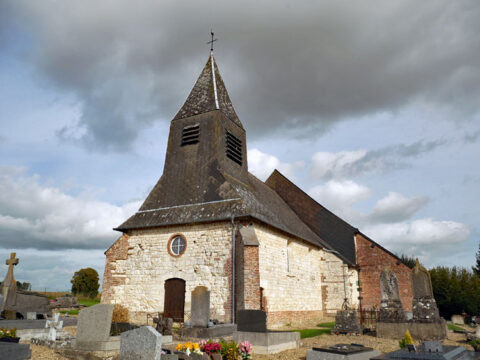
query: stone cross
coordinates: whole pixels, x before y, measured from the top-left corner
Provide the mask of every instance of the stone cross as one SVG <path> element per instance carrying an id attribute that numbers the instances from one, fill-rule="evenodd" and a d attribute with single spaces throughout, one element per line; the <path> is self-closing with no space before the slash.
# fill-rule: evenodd
<path id="1" fill-rule="evenodd" d="M 47 320 L 45 327 L 45 328 L 49 328 L 48 340 L 55 341 L 56 339 L 56 334 L 57 330 L 61 330 L 63 327 L 63 321 L 59 321 L 59 318 L 60 314 L 56 313 L 53 320 Z"/>
<path id="2" fill-rule="evenodd" d="M 17 258 L 16 257 L 16 253 L 11 253 L 10 255 L 10 259 L 6 259 L 6 265 L 10 266 L 9 267 L 5 278 L 3 282 L 3 287 L 9 286 L 15 283 L 14 277 L 13 274 L 13 266 L 17 265 L 19 263 L 19 259 Z"/>

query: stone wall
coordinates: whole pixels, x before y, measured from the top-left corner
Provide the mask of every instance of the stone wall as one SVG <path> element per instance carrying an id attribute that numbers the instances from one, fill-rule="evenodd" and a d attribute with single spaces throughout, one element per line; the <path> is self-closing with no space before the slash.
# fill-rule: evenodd
<path id="1" fill-rule="evenodd" d="M 204 224 L 175 226 L 143 230 L 134 230 L 119 238 L 106 252 L 106 262 L 102 295 L 102 303 L 118 303 L 126 307 L 130 312 L 130 321 L 139 322 L 146 322 L 146 313 L 153 313 L 163 311 L 164 301 L 164 284 L 167 279 L 174 278 L 186 280 L 185 306 L 185 314 L 190 313 L 191 292 L 198 286 L 206 286 L 211 293 L 210 303 L 213 310 L 211 316 L 225 322 L 229 322 L 231 318 L 231 255 L 232 249 L 231 236 L 232 226 L 229 221 Z M 188 243 L 185 253 L 178 257 L 174 257 L 169 254 L 167 247 L 169 239 L 176 234 L 182 234 Z"/>
<path id="2" fill-rule="evenodd" d="M 340 308 L 344 298 L 343 272 L 343 264 L 335 255 L 327 253 L 321 249 L 264 225 L 256 223 L 255 230 L 259 243 L 259 263 L 260 285 L 263 289 L 265 308 L 268 312 L 268 325 L 272 326 L 306 320 L 322 319 L 325 305 L 335 307 L 334 311 Z M 330 289 L 330 293 L 323 297 L 322 288 Z M 325 278 L 328 283 L 324 283 Z"/>
<path id="3" fill-rule="evenodd" d="M 376 245 L 370 240 L 361 234 L 356 234 L 356 249 L 357 263 L 360 269 L 359 273 L 362 301 L 362 308 L 372 308 L 373 306 L 380 307 L 381 298 L 380 289 L 380 274 L 386 267 L 390 267 L 397 277 L 399 284 L 399 292 L 404 310 L 408 311 L 412 311 L 412 303 L 413 297 L 411 283 L 411 269 L 402 263 L 396 258 L 380 246 Z"/>

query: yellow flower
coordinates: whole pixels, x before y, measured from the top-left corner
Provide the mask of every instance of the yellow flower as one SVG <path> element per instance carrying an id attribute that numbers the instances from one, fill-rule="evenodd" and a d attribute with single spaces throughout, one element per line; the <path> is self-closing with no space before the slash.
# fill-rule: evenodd
<path id="1" fill-rule="evenodd" d="M 192 350 L 192 343 L 191 342 L 187 342 L 186 344 L 185 342 L 185 349 L 187 349 L 187 348 L 191 350 Z"/>
<path id="2" fill-rule="evenodd" d="M 179 351 L 183 350 L 183 345 L 180 343 L 178 343 L 176 347 L 176 350 Z"/>
<path id="3" fill-rule="evenodd" d="M 199 350 L 199 344 L 197 343 L 193 343 L 193 349 L 195 350 Z"/>

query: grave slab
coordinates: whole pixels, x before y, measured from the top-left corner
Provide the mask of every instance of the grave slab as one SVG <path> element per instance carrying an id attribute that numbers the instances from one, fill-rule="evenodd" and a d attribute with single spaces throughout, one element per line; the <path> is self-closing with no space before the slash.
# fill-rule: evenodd
<path id="1" fill-rule="evenodd" d="M 373 358 L 370 360 L 475 360 L 480 358 L 480 353 L 469 351 L 465 348 L 460 346 L 440 346 L 442 351 L 434 352 L 429 345 L 423 344 L 411 351 L 403 349 L 388 353 Z"/>
<path id="2" fill-rule="evenodd" d="M 0 358 L 7 360 L 22 360 L 31 358 L 31 350 L 29 344 L 7 343 L 0 342 Z"/>
<path id="3" fill-rule="evenodd" d="M 240 343 L 244 341 L 249 341 L 252 345 L 252 352 L 256 354 L 273 354 L 287 350 L 298 348 L 300 339 L 300 333 L 296 332 L 268 331 L 264 332 L 238 331 L 233 334 L 233 338 L 235 342 Z"/>
<path id="4" fill-rule="evenodd" d="M 351 344 L 338 344 L 329 347 L 319 348 L 314 348 L 307 351 L 307 360 L 368 360 L 373 357 L 381 355 L 381 352 L 368 347 L 365 347 L 361 345 Z"/>

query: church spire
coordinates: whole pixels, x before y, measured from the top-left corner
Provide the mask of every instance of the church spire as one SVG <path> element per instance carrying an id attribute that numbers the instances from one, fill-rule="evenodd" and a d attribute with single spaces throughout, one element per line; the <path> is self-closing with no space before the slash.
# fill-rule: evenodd
<path id="1" fill-rule="evenodd" d="M 175 116 L 173 120 L 181 119 L 216 110 L 220 110 L 227 118 L 243 129 L 243 127 L 234 109 L 219 71 L 212 50 L 208 59 L 198 79 L 182 107 Z"/>

